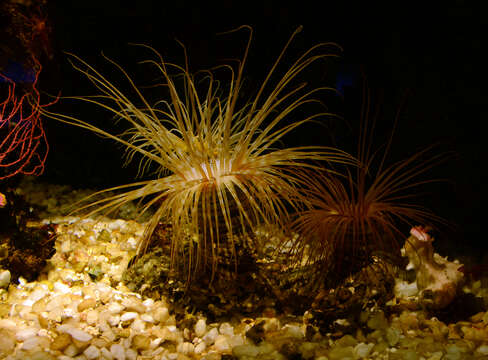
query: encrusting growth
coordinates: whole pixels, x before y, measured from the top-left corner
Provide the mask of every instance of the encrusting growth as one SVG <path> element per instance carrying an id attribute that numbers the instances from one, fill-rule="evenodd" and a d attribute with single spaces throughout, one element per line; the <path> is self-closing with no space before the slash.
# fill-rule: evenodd
<path id="1" fill-rule="evenodd" d="M 274 63 L 255 96 L 242 107 L 239 99 L 244 67 L 248 55 L 252 34 L 251 27 L 243 26 L 238 29 L 248 29 L 250 35 L 243 57 L 236 69 L 227 64 L 210 71 L 203 72 L 204 76 L 197 80 L 187 67 L 165 62 L 162 57 L 151 48 L 158 57 L 158 61 L 150 60 L 143 62 L 158 68 L 170 98 L 151 106 L 129 76 L 119 65 L 110 60 L 124 75 L 138 95 L 143 106 L 137 106 L 95 69 L 74 55 L 75 69 L 85 74 L 102 94 L 92 97 L 74 97 L 106 109 L 131 126 L 128 130 L 120 134 L 113 134 L 89 123 L 71 116 L 46 112 L 48 116 L 63 122 L 81 127 L 123 144 L 127 150 L 127 160 L 131 161 L 136 154 L 141 155 L 140 169 L 143 173 L 152 165 L 157 165 L 157 176 L 153 179 L 120 186 L 102 191 L 125 190 L 119 194 L 81 207 L 99 206 L 93 212 L 112 211 L 128 202 L 139 199 L 146 200 L 141 210 L 142 214 L 155 206 L 155 212 L 148 224 L 139 251 L 144 252 L 158 223 L 164 220 L 172 225 L 171 253 L 174 265 L 183 265 L 189 277 L 203 269 L 210 269 L 213 274 L 219 261 L 220 248 L 228 248 L 236 261 L 235 237 L 249 233 L 259 224 L 276 224 L 284 226 L 289 220 L 289 209 L 300 207 L 302 199 L 297 187 L 302 168 L 317 166 L 310 161 L 332 161 L 354 163 L 353 158 L 344 152 L 332 148 L 308 146 L 287 148 L 279 146 L 284 136 L 303 124 L 319 117 L 328 116 L 327 112 L 313 114 L 283 124 L 298 109 L 309 103 L 318 102 L 316 94 L 331 88 L 308 88 L 307 84 L 294 85 L 290 84 L 305 69 L 318 60 L 337 55 L 338 46 L 331 43 L 318 44 L 302 54 L 273 86 L 270 80 L 290 43 L 300 29 L 295 31 Z M 214 77 L 216 69 L 225 69 L 230 75 L 230 81 L 225 89 Z"/>

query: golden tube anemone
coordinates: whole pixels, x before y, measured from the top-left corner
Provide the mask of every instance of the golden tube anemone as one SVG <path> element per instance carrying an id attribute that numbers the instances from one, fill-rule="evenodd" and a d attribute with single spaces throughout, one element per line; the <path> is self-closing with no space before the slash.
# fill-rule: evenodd
<path id="1" fill-rule="evenodd" d="M 174 266 L 183 264 L 189 277 L 210 265 L 214 274 L 222 246 L 230 250 L 236 261 L 237 257 L 235 246 L 236 236 L 245 234 L 258 225 L 273 224 L 284 226 L 288 223 L 290 210 L 299 207 L 303 199 L 297 189 L 297 169 L 314 166 L 312 161 L 324 161 L 355 162 L 351 156 L 334 148 L 306 146 L 298 147 L 280 147 L 284 136 L 303 124 L 330 114 L 326 112 L 309 114 L 304 117 L 283 123 L 306 104 L 320 102 L 316 95 L 331 88 L 309 88 L 307 84 L 291 85 L 297 76 L 318 60 L 338 55 L 340 48 L 333 43 L 321 43 L 311 48 L 298 58 L 273 86 L 271 80 L 289 44 L 300 29 L 295 31 L 272 66 L 256 94 L 242 106 L 238 106 L 244 68 L 248 54 L 252 35 L 251 27 L 243 26 L 238 29 L 249 29 L 249 39 L 242 59 L 237 66 L 225 65 L 200 73 L 204 76 L 198 81 L 188 68 L 188 62 L 183 66 L 165 62 L 161 56 L 151 48 L 158 60 L 144 61 L 159 70 L 163 86 L 170 95 L 151 106 L 128 74 L 117 64 L 110 59 L 130 83 L 144 106 L 136 106 L 133 102 L 96 70 L 78 57 L 71 55 L 75 69 L 85 74 L 100 92 L 99 96 L 75 98 L 109 110 L 118 119 L 126 122 L 131 128 L 120 134 L 113 134 L 78 118 L 63 114 L 45 113 L 54 119 L 86 129 L 122 144 L 126 149 L 127 161 L 131 161 L 136 153 L 141 156 L 140 171 L 145 172 L 151 164 L 157 166 L 157 176 L 153 179 L 115 187 L 102 191 L 124 190 L 119 194 L 91 203 L 81 208 L 98 207 L 92 212 L 111 211 L 132 200 L 143 199 L 141 214 L 155 206 L 155 212 L 148 224 L 138 252 L 144 252 L 158 223 L 163 220 L 172 224 L 171 254 Z M 227 69 L 230 80 L 225 88 L 215 78 L 215 71 Z"/>

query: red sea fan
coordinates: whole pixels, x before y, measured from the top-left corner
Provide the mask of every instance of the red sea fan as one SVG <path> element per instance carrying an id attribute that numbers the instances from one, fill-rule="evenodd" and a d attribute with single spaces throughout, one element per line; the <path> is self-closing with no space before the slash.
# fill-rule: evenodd
<path id="1" fill-rule="evenodd" d="M 29 90 L 20 95 L 18 94 L 19 90 L 17 84 L 8 77 L 0 73 L 0 79 L 3 83 L 7 84 L 8 90 L 6 98 L 0 104 L 0 180 L 8 178 L 19 174 L 34 175 L 38 175 L 42 173 L 49 148 L 41 120 L 41 109 L 53 103 L 40 105 L 40 95 L 37 88 L 38 80 L 41 69 L 40 63 L 36 62 L 36 67 L 34 81 L 30 85 Z"/>

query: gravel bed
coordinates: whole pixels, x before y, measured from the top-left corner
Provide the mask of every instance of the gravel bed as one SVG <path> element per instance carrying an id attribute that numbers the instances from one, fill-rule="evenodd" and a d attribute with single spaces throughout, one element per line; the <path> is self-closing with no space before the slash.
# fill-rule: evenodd
<path id="1" fill-rule="evenodd" d="M 210 323 L 202 314 L 188 314 L 186 321 L 178 321 L 167 298 L 154 299 L 144 298 L 128 289 L 121 281 L 123 273 L 135 251 L 145 225 L 132 220 L 102 218 L 97 220 L 74 217 L 52 216 L 53 211 L 51 206 L 51 216 L 40 222 L 57 224 L 56 252 L 39 278 L 33 282 L 20 281 L 0 289 L 0 359 L 29 359 L 88 360 L 92 359 L 121 360 L 153 359 L 162 360 L 299 359 L 331 360 L 336 359 L 384 359 L 427 360 L 488 359 L 488 312 L 480 312 L 463 321 L 447 324 L 423 311 L 405 311 L 388 314 L 381 309 L 374 307 L 361 312 L 360 325 L 352 334 L 340 336 L 336 334 L 322 334 L 309 323 L 307 312 L 302 316 L 279 315 L 271 309 L 252 318 L 235 317 L 219 323 Z M 472 283 L 468 291 L 478 294 L 486 294 L 481 281 Z"/>

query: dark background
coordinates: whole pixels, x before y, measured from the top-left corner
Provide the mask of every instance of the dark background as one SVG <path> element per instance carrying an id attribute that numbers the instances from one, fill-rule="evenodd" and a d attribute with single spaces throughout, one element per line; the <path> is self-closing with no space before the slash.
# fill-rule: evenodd
<path id="1" fill-rule="evenodd" d="M 191 69 L 198 70 L 241 57 L 246 41 L 245 32 L 222 36 L 216 34 L 246 24 L 253 26 L 254 35 L 246 73 L 247 89 L 252 95 L 252 86 L 257 86 L 293 31 L 301 24 L 304 28 L 291 45 L 283 63 L 290 64 L 296 56 L 318 42 L 333 41 L 344 48 L 342 58 L 325 64 L 304 75 L 310 81 L 323 80 L 326 85 L 335 85 L 337 76 L 349 76 L 354 80 L 345 91 L 345 101 L 330 95 L 331 110 L 344 115 L 353 128 L 357 128 L 361 88 L 361 71 L 365 74 L 372 92 L 384 109 L 374 146 L 380 146 L 391 128 L 397 110 L 405 99 L 390 155 L 391 160 L 400 160 L 425 146 L 438 143 L 437 151 L 449 153 L 449 158 L 430 172 L 430 177 L 447 179 L 429 190 L 425 203 L 456 226 L 441 235 L 447 240 L 438 245 L 449 244 L 460 252 L 476 253 L 481 258 L 486 249 L 486 240 L 481 228 L 483 171 L 487 156 L 485 147 L 481 147 L 481 135 L 486 134 L 486 87 L 486 60 L 483 56 L 487 37 L 481 30 L 487 26 L 486 6 L 476 1 L 444 1 L 442 6 L 419 4 L 415 2 L 393 2 L 389 5 L 368 1 L 325 1 L 311 5 L 303 1 L 287 7 L 284 2 L 263 1 L 254 6 L 247 2 L 228 1 L 216 5 L 188 2 L 147 1 L 84 0 L 80 1 L 50 1 L 46 9 L 51 28 L 52 59 L 45 62 L 40 86 L 45 92 L 67 95 L 87 95 L 95 93 L 82 76 L 71 68 L 63 51 L 72 52 L 96 67 L 115 81 L 121 76 L 101 58 L 101 52 L 120 63 L 132 74 L 144 76 L 134 62 L 148 57 L 148 53 L 140 54 L 127 44 L 133 42 L 151 45 L 169 60 L 182 63 L 183 53 L 175 38 L 185 44 L 189 55 Z M 103 187 L 126 183 L 132 180 L 136 171 L 134 165 L 122 169 L 121 149 L 113 143 L 82 130 L 45 120 L 50 147 L 46 170 L 39 179 L 55 183 L 68 183 L 78 187 Z M 326 134 L 315 129 L 303 129 L 290 143 L 334 143 L 348 150 L 357 138 L 340 123 L 332 126 Z M 98 113 L 61 100 L 52 110 L 75 114 L 87 121 L 97 117 Z"/>

